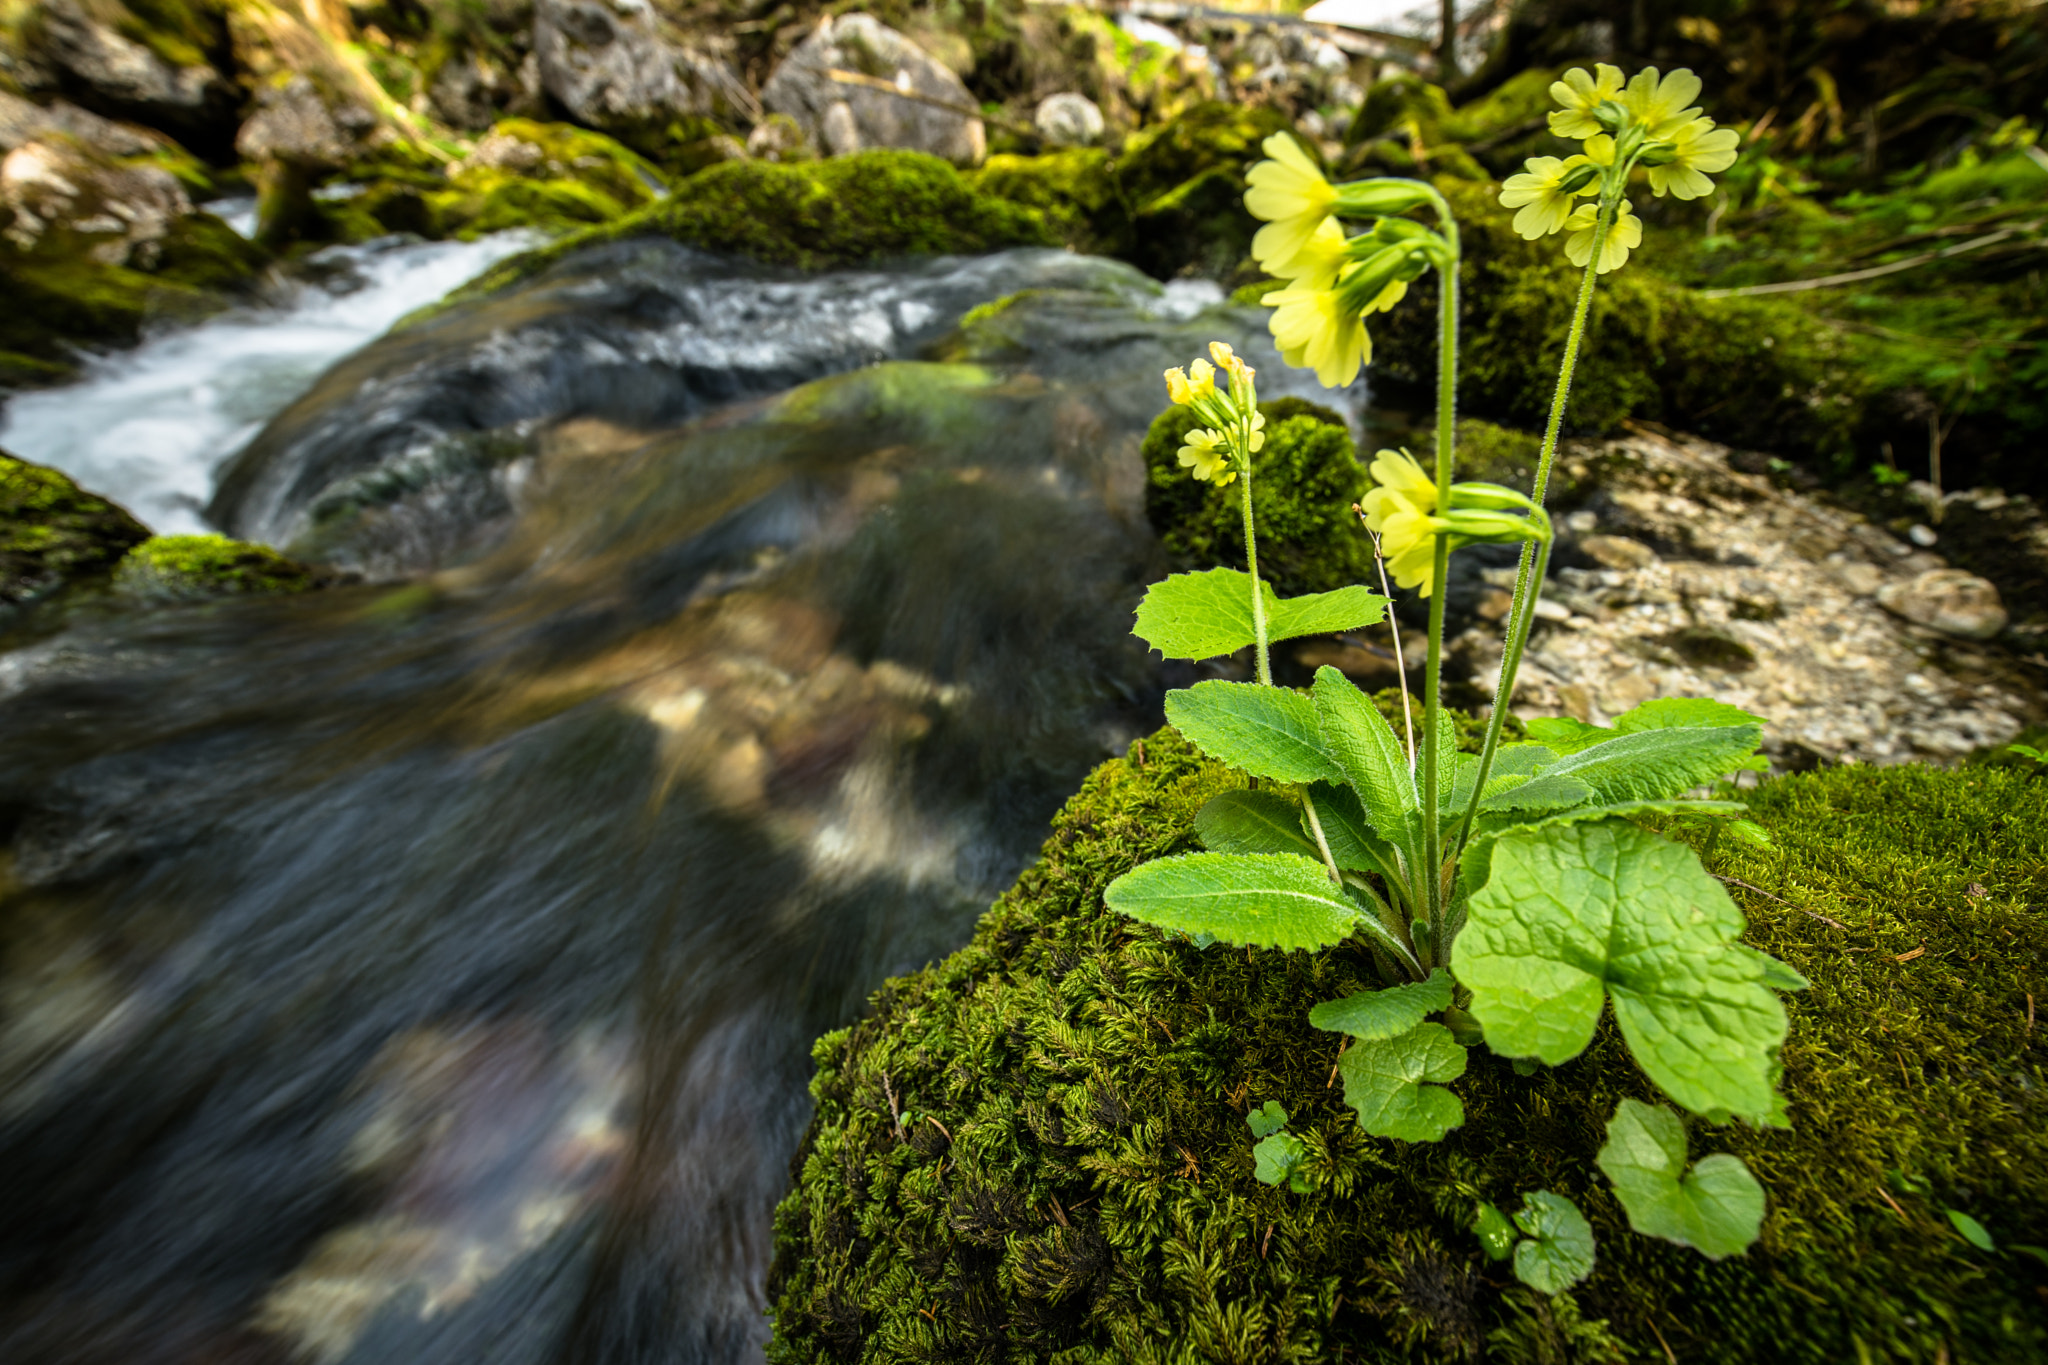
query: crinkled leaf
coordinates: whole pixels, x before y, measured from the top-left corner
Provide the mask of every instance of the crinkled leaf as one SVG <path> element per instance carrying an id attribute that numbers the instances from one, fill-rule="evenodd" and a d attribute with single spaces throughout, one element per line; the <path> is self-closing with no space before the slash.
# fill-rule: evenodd
<path id="1" fill-rule="evenodd" d="M 1273 641 L 1352 630 L 1381 622 L 1388 600 L 1361 586 L 1354 585 L 1332 591 L 1281 599 L 1274 606 L 1269 588 L 1268 622 L 1269 639 Z"/>
<path id="2" fill-rule="evenodd" d="M 1345 1033 L 1362 1040 L 1390 1039 L 1410 1032 L 1429 1015 L 1449 1007 L 1452 1002 L 1452 983 L 1449 973 L 1440 968 L 1433 971 L 1426 981 L 1361 992 L 1313 1006 L 1308 1017 L 1312 1026 L 1321 1030 Z"/>
<path id="3" fill-rule="evenodd" d="M 1285 1182 L 1294 1193 L 1307 1193 L 1309 1186 L 1299 1169 L 1306 1155 L 1306 1146 L 1297 1136 L 1284 1132 L 1274 1132 L 1257 1143 L 1253 1150 L 1255 1161 L 1255 1177 L 1263 1183 L 1276 1186 Z"/>
<path id="4" fill-rule="evenodd" d="M 1517 1236 L 1515 1227 L 1498 1208 L 1489 1202 L 1481 1202 L 1476 1211 L 1474 1228 L 1489 1259 L 1495 1261 L 1505 1260 L 1511 1255 Z"/>
<path id="5" fill-rule="evenodd" d="M 1355 1042 L 1341 1057 L 1338 1069 L 1344 1081 L 1344 1099 L 1357 1111 L 1360 1124 L 1370 1135 L 1414 1141 L 1439 1141 L 1449 1129 L 1462 1125 L 1464 1113 L 1460 1099 L 1441 1085 L 1464 1074 L 1468 1053 L 1441 1024 L 1425 1023 L 1396 1038 Z"/>
<path id="6" fill-rule="evenodd" d="M 1313 699 L 1324 747 L 1341 769 L 1338 778 L 1347 782 L 1360 797 L 1364 815 L 1376 833 L 1414 859 L 1415 817 L 1419 807 L 1413 773 L 1404 746 L 1373 702 L 1338 670 L 1326 665 L 1318 670 L 1313 687 Z"/>
<path id="7" fill-rule="evenodd" d="M 1755 750 L 1762 736 L 1759 726 L 1732 726 L 1655 728 L 1617 736 L 1560 758 L 1529 785 L 1568 775 L 1592 787 L 1596 799 L 1603 802 L 1668 798 L 1727 774 Z"/>
<path id="8" fill-rule="evenodd" d="M 1318 861 L 1321 855 L 1304 830 L 1299 806 L 1292 799 L 1269 791 L 1234 790 L 1222 793 L 1205 804 L 1194 820 L 1196 832 L 1205 848 L 1215 852 L 1246 854 L 1271 854 L 1288 853 Z"/>
<path id="9" fill-rule="evenodd" d="M 1515 1216 L 1515 1223 L 1527 1237 L 1515 1247 L 1514 1269 L 1518 1279 L 1541 1292 L 1553 1295 L 1590 1276 L 1594 1265 L 1594 1236 L 1590 1225 L 1570 1198 L 1541 1189 L 1526 1195 L 1522 1209 Z"/>
<path id="10" fill-rule="evenodd" d="M 1473 991 L 1470 1008 L 1482 1023 L 1489 1046 L 1506 1057 L 1534 1057 L 1555 1066 L 1579 1054 L 1591 1039 L 1605 997 L 1612 997 L 1617 1021 L 1634 1057 L 1654 1082 L 1685 1107 L 1699 1113 L 1761 1115 L 1775 1111 L 1774 1060 L 1787 1028 L 1784 1010 L 1764 980 L 1759 957 L 1738 943 L 1743 918 L 1719 882 L 1707 874 L 1692 851 L 1622 821 L 1513 829 L 1493 840 L 1487 883 L 1467 903 L 1467 923 L 1454 945 L 1452 967 L 1457 979 Z"/>
<path id="11" fill-rule="evenodd" d="M 1198 660 L 1230 654 L 1255 643 L 1256 635 L 1250 596 L 1250 575 L 1227 567 L 1175 575 L 1149 588 L 1137 611 L 1134 633 L 1167 658 Z M 1278 598 L 1270 584 L 1260 583 L 1266 609 L 1269 641 L 1355 629 L 1382 620 L 1386 600 L 1359 586 L 1284 600 Z"/>
<path id="12" fill-rule="evenodd" d="M 1256 1138 L 1263 1138 L 1284 1128 L 1290 1120 L 1287 1111 L 1276 1100 L 1267 1100 L 1260 1109 L 1255 1110 L 1247 1116 L 1247 1123 Z"/>
<path id="13" fill-rule="evenodd" d="M 1624 1099 L 1607 1126 L 1607 1141 L 1596 1157 L 1637 1232 L 1690 1246 L 1713 1260 L 1742 1252 L 1758 1238 L 1765 1209 L 1765 1195 L 1760 1185 L 1739 1158 L 1725 1153 L 1708 1156 L 1686 1171 L 1687 1139 L 1681 1120 L 1668 1107 Z"/>
<path id="14" fill-rule="evenodd" d="M 1497 750 L 1488 776 L 1486 795 L 1490 796 L 1524 784 L 1538 769 L 1556 761 L 1558 754 L 1540 745 L 1515 743 L 1501 745 Z M 1454 807 L 1460 812 L 1470 803 L 1471 785 L 1477 776 L 1477 761 L 1475 756 L 1470 764 L 1460 764 L 1454 795 Z"/>
<path id="15" fill-rule="evenodd" d="M 1585 782 L 1571 776 L 1546 773 L 1509 782 L 1497 788 L 1495 780 L 1488 780 L 1488 794 L 1482 799 L 1481 812 L 1508 811 L 1536 812 L 1566 809 L 1592 800 L 1595 794 L 1593 788 Z"/>
<path id="16" fill-rule="evenodd" d="M 1605 727 L 1596 726 L 1568 717 L 1535 718 L 1525 723 L 1525 730 L 1530 741 L 1548 748 L 1561 757 L 1614 737 L 1617 732 Z"/>
<path id="17" fill-rule="evenodd" d="M 1359 926 L 1361 912 L 1329 879 L 1322 865 L 1297 856 L 1198 853 L 1148 862 L 1112 882 L 1103 895 L 1109 909 L 1160 927 L 1190 933 L 1206 932 L 1232 945 L 1290 949 L 1331 947 Z"/>
<path id="18" fill-rule="evenodd" d="M 1659 728 L 1690 727 L 1735 727 L 1762 726 L 1767 718 L 1746 711 L 1729 703 L 1707 698 L 1653 698 L 1614 719 L 1614 731 L 1624 734 Z"/>
<path id="19" fill-rule="evenodd" d="M 1356 793 L 1348 786 L 1331 783 L 1317 783 L 1307 789 L 1308 799 L 1313 803 L 1333 858 L 1341 869 L 1378 873 L 1392 885 L 1401 885 L 1405 879 L 1394 848 L 1375 833 L 1366 820 Z"/>
<path id="20" fill-rule="evenodd" d="M 1191 688 L 1168 692 L 1165 699 L 1166 718 L 1183 736 L 1213 758 L 1257 776 L 1288 783 L 1339 780 L 1343 774 L 1322 747 L 1315 703 L 1293 690 L 1250 683 L 1205 680 Z"/>

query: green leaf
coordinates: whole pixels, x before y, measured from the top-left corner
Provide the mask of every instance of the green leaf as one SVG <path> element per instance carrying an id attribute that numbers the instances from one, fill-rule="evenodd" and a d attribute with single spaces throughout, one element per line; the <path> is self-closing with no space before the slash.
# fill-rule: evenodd
<path id="1" fill-rule="evenodd" d="M 1703 698 L 1660 698 L 1644 702 L 1615 719 L 1614 730 L 1624 734 L 1659 728 L 1690 727 L 1733 727 L 1762 726 L 1767 719 L 1726 702 Z"/>
<path id="2" fill-rule="evenodd" d="M 1385 989 L 1360 992 L 1341 999 L 1323 1002 L 1310 1009 L 1309 1021 L 1316 1029 L 1345 1033 L 1362 1040 L 1390 1039 L 1410 1032 L 1430 1014 L 1447 1008 L 1452 1002 L 1452 984 L 1449 974 L 1439 967 L 1423 982 L 1406 984 Z"/>
<path id="3" fill-rule="evenodd" d="M 1457 1079 L 1466 1070 L 1467 1052 L 1441 1024 L 1424 1023 L 1397 1038 L 1358 1042 L 1345 1051 L 1338 1065 L 1345 1086 L 1344 1100 L 1357 1111 L 1361 1127 L 1371 1135 L 1414 1141 L 1440 1141 L 1447 1131 L 1464 1123 L 1463 1103 L 1440 1083 Z"/>
<path id="4" fill-rule="evenodd" d="M 1526 723 L 1525 730 L 1531 742 L 1548 748 L 1560 756 L 1577 752 L 1584 748 L 1614 737 L 1616 732 L 1605 727 L 1596 726 L 1568 717 L 1535 718 Z"/>
<path id="5" fill-rule="evenodd" d="M 1411 864 L 1417 860 L 1415 818 L 1419 804 L 1405 748 L 1376 706 L 1339 671 L 1326 665 L 1318 670 L 1313 687 L 1313 701 L 1324 746 L 1342 771 L 1337 776 L 1348 783 L 1359 796 L 1365 816 L 1376 833 L 1408 855 Z"/>
<path id="6" fill-rule="evenodd" d="M 1262 1107 L 1247 1116 L 1247 1123 L 1255 1137 L 1262 1139 L 1284 1128 L 1290 1119 L 1286 1110 L 1276 1100 L 1267 1100 Z"/>
<path id="7" fill-rule="evenodd" d="M 2013 743 L 2008 746 L 2008 751 L 2040 763 L 2048 763 L 2048 752 L 2036 747 L 2019 743 Z"/>
<path id="8" fill-rule="evenodd" d="M 1322 865 L 1297 856 L 1201 853 L 1157 860 L 1139 867 L 1112 882 L 1103 895 L 1106 906 L 1112 910 L 1153 925 L 1189 933 L 1208 933 L 1232 945 L 1291 949 L 1328 947 L 1340 942 L 1359 926 L 1362 913 L 1329 879 Z"/>
<path id="9" fill-rule="evenodd" d="M 1755 847 L 1767 849 L 1773 847 L 1771 839 L 1762 826 L 1750 819 L 1738 819 L 1726 827 L 1730 834 L 1742 842 Z"/>
<path id="10" fill-rule="evenodd" d="M 1601 802 L 1669 798 L 1725 775 L 1756 749 L 1762 735 L 1759 726 L 1654 728 L 1611 738 L 1560 758 L 1529 785 L 1567 775 L 1587 784 Z"/>
<path id="11" fill-rule="evenodd" d="M 1756 949 L 1743 945 L 1745 950 L 1755 956 L 1759 963 L 1763 982 L 1773 989 L 1780 991 L 1802 991 L 1810 988 L 1810 981 L 1789 965 Z"/>
<path id="12" fill-rule="evenodd" d="M 1200 660 L 1230 654 L 1255 642 L 1256 635 L 1252 615 L 1249 574 L 1234 569 L 1217 568 L 1206 571 L 1174 575 L 1149 587 L 1137 610 L 1134 634 L 1168 659 Z M 1260 585 L 1270 597 L 1270 586 Z"/>
<path id="13" fill-rule="evenodd" d="M 1541 1292 L 1553 1295 L 1588 1277 L 1594 1267 L 1594 1235 L 1588 1222 L 1568 1197 L 1541 1190 L 1528 1194 L 1514 1221 L 1527 1237 L 1514 1248 L 1514 1269 L 1518 1279 Z"/>
<path id="14" fill-rule="evenodd" d="M 1507 1259 L 1511 1255 L 1516 1238 L 1516 1229 L 1494 1204 L 1482 1201 L 1477 1207 L 1474 1228 L 1489 1259 L 1496 1262 Z"/>
<path id="15" fill-rule="evenodd" d="M 1350 787 L 1332 783 L 1317 783 L 1307 788 L 1307 797 L 1313 803 L 1332 856 L 1340 869 L 1377 873 L 1387 880 L 1390 889 L 1405 890 L 1406 878 L 1393 847 L 1375 833 L 1365 819 L 1362 806 Z"/>
<path id="16" fill-rule="evenodd" d="M 1469 1008 L 1480 1019 L 1490 1048 L 1507 1057 L 1535 1057 L 1553 1067 L 1579 1054 L 1591 1039 L 1605 997 L 1612 997 L 1617 1022 L 1639 1066 L 1680 1105 L 1704 1115 L 1772 1113 L 1775 1057 L 1787 1029 L 1783 1007 L 1766 984 L 1759 956 L 1738 944 L 1743 918 L 1719 882 L 1707 874 L 1692 851 L 1620 820 L 1508 830 L 1492 842 L 1489 880 L 1467 903 L 1467 923 L 1454 945 L 1452 971 L 1473 993 Z"/>
<path id="17" fill-rule="evenodd" d="M 1713 1260 L 1739 1253 L 1757 1240 L 1766 1207 L 1763 1189 L 1739 1158 L 1726 1154 L 1708 1155 L 1686 1172 L 1687 1138 L 1681 1121 L 1669 1108 L 1624 1099 L 1607 1126 L 1607 1140 L 1595 1160 L 1610 1179 L 1635 1231 L 1692 1247 Z"/>
<path id="18" fill-rule="evenodd" d="M 1505 783 L 1496 790 L 1497 779 L 1488 782 L 1489 794 L 1482 799 L 1481 812 L 1508 811 L 1538 812 L 1565 809 L 1590 801 L 1594 796 L 1593 788 L 1575 777 L 1546 774 Z"/>
<path id="19" fill-rule="evenodd" d="M 1291 854 L 1319 861 L 1320 853 L 1304 831 L 1299 807 L 1292 799 L 1269 791 L 1234 790 L 1222 793 L 1205 804 L 1194 820 L 1196 832 L 1205 848 L 1215 852 L 1245 854 Z"/>
<path id="20" fill-rule="evenodd" d="M 1251 604 L 1251 577 L 1240 570 L 1220 568 L 1172 576 L 1148 589 L 1137 611 L 1134 633 L 1167 658 L 1198 660 L 1228 655 L 1255 643 L 1256 635 Z M 1359 586 L 1283 600 L 1263 581 L 1260 586 L 1266 609 L 1269 641 L 1350 630 L 1382 621 L 1387 600 Z"/>
<path id="21" fill-rule="evenodd" d="M 1204 681 L 1191 688 L 1168 692 L 1165 699 L 1166 718 L 1182 735 L 1213 758 L 1258 776 L 1289 784 L 1341 779 L 1342 773 L 1322 747 L 1315 703 L 1293 690 L 1251 683 Z"/>
<path id="22" fill-rule="evenodd" d="M 1988 1231 L 1976 1220 L 1966 1213 L 1955 1209 L 1945 1209 L 1946 1216 L 1959 1234 L 1974 1247 L 1985 1252 L 1995 1252 L 1996 1246 Z"/>
<path id="23" fill-rule="evenodd" d="M 1306 1156 L 1306 1146 L 1297 1136 L 1284 1132 L 1274 1132 L 1257 1143 L 1253 1150 L 1255 1161 L 1255 1177 L 1263 1183 L 1276 1186 L 1285 1182 L 1294 1193 L 1307 1193 L 1309 1187 L 1299 1168 Z"/>
<path id="24" fill-rule="evenodd" d="M 1276 607 L 1269 599 L 1268 616 L 1269 639 L 1273 641 L 1352 630 L 1380 622 L 1384 617 L 1387 600 L 1363 587 L 1354 585 L 1337 590 L 1278 600 Z"/>

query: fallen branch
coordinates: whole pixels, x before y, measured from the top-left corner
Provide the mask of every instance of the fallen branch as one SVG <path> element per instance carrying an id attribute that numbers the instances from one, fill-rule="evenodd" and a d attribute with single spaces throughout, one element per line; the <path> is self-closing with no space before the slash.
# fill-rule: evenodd
<path id="1" fill-rule="evenodd" d="M 1018 135 L 1036 139 L 1042 136 L 1034 127 L 991 116 L 979 109 L 934 96 L 930 96 L 882 78 L 836 68 L 823 68 L 823 74 L 835 83 L 853 85 L 933 107 L 961 116 L 994 124 Z"/>
<path id="2" fill-rule="evenodd" d="M 1937 260 L 1961 255 L 2037 229 L 2042 224 L 2038 221 L 1992 232 L 1964 243 L 1879 266 L 1817 278 L 1729 288 L 1699 290 L 1700 296 L 1708 298 L 1743 297 L 1805 291 L 1859 282 L 1891 275 Z"/>

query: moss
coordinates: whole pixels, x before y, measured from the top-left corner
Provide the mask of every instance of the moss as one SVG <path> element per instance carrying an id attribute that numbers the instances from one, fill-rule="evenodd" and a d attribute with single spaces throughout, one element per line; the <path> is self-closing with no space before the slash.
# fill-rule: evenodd
<path id="1" fill-rule="evenodd" d="M 0 453 L 0 613 L 49 596 L 67 584 L 106 573 L 133 546 L 148 539 L 148 529 L 119 506 L 84 491 L 62 472 Z"/>
<path id="2" fill-rule="evenodd" d="M 1261 574 L 1283 595 L 1329 590 L 1372 578 L 1371 544 L 1348 509 L 1363 496 L 1368 482 L 1342 420 L 1334 413 L 1300 399 L 1284 398 L 1262 405 L 1267 422 L 1265 447 L 1254 458 L 1252 485 L 1259 540 Z M 1182 568 L 1243 567 L 1245 560 L 1241 492 L 1236 485 L 1221 488 L 1194 479 L 1176 460 L 1185 435 L 1200 423 L 1189 410 L 1173 406 L 1155 418 L 1141 448 L 1147 472 L 1146 512 L 1165 549 Z"/>
<path id="3" fill-rule="evenodd" d="M 1055 235 L 1072 249 L 1093 254 L 1122 255 L 1131 249 L 1134 232 L 1130 210 L 1110 153 L 1103 148 L 1077 147 L 1036 155 L 996 154 L 968 178 L 976 189 L 1038 212 Z"/>
<path id="4" fill-rule="evenodd" d="M 1153 1362 L 1455 1359 L 1749 1361 L 2036 1361 L 2048 1347 L 2047 1267 L 2019 1252 L 1979 1253 L 1952 1231 L 1944 1210 L 1967 1211 L 2005 1245 L 2048 1227 L 2048 1091 L 2025 997 L 2044 993 L 2038 947 L 2048 923 L 2048 782 L 1997 769 L 1841 768 L 1775 779 L 1746 797 L 1777 847 L 1708 852 L 1749 915 L 1748 940 L 1804 972 L 1814 988 L 1788 1000 L 1790 1130 L 1694 1127 L 1693 1150 L 1738 1153 L 1770 1192 L 1761 1244 L 1722 1263 L 1630 1232 L 1592 1161 L 1616 1101 L 1648 1090 L 1609 1026 L 1574 1063 L 1526 1076 L 1480 1051 L 1456 1086 L 1468 1118 L 1444 1143 L 1412 1146 L 1365 1137 L 1329 1082 L 1338 1041 L 1305 1025 L 1310 1003 L 1377 982 L 1356 944 L 1317 954 L 1198 948 L 1103 910 L 1102 888 L 1139 861 L 1192 848 L 1192 814 L 1236 779 L 1163 731 L 1095 772 L 1056 820 L 1043 852 L 955 955 L 878 991 L 867 1018 L 817 1043 L 816 1114 L 777 1217 L 772 1360 Z M 1571 1294 L 1544 1301 L 1486 1262 L 1469 1228 L 1476 1199 L 1507 1203 L 1538 1187 L 1577 1199 L 1600 1237 L 1595 1274 Z M 1243 1115 L 1269 1098 L 1284 1104 L 1309 1152 L 1305 1196 L 1257 1184 Z"/>
<path id="5" fill-rule="evenodd" d="M 114 569 L 113 585 L 123 595 L 150 601 L 185 601 L 232 595 L 277 595 L 303 592 L 321 583 L 315 571 L 266 547 L 212 534 L 153 537 L 132 548 Z"/>

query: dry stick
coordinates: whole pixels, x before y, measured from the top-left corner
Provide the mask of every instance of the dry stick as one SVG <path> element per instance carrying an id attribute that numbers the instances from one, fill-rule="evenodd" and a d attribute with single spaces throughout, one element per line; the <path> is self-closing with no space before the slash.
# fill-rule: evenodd
<path id="1" fill-rule="evenodd" d="M 1884 277 L 1934 261 L 1963 254 L 2010 238 L 2042 226 L 2039 221 L 1997 231 L 1961 244 L 1871 268 L 1816 278 L 1719 289 L 1704 289 L 1697 292 L 1703 298 L 1722 298 L 1743 297 L 1812 290 Z"/>
<path id="2" fill-rule="evenodd" d="M 1015 134 L 1036 139 L 1042 136 L 1036 128 L 989 115 L 978 109 L 902 87 L 889 80 L 837 68 L 825 68 L 822 74 L 836 83 L 860 86 L 933 107 L 965 117 L 995 124 Z"/>
<path id="3" fill-rule="evenodd" d="M 1392 591 L 1387 578 L 1385 563 L 1381 550 L 1381 537 L 1367 526 L 1367 533 L 1375 546 L 1375 561 L 1384 596 L 1388 602 L 1387 618 L 1393 641 L 1395 656 L 1400 677 L 1407 751 L 1412 771 L 1415 763 L 1415 743 L 1407 674 L 1398 620 L 1392 609 Z M 1352 510 L 1364 521 L 1365 515 L 1359 504 L 1354 504 Z"/>

